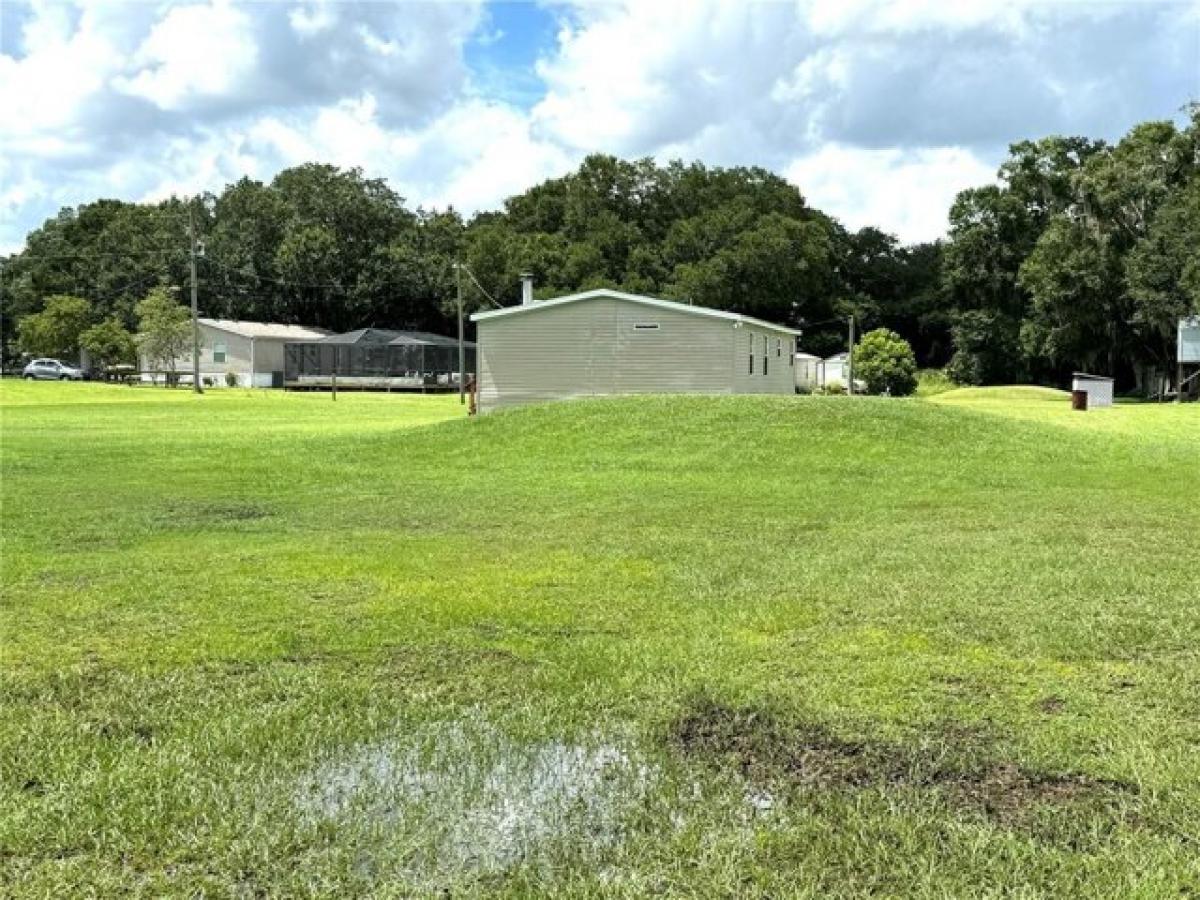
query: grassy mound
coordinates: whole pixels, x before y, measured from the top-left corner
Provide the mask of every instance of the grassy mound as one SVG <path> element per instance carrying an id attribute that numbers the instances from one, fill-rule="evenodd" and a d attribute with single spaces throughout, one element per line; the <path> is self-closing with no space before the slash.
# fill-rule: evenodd
<path id="1" fill-rule="evenodd" d="M 454 398 L 167 392 L 86 385 L 2 385 L 4 527 L 0 709 L 0 878 L 10 894 L 129 893 L 401 894 L 433 891 L 844 896 L 1023 892 L 1096 896 L 1177 893 L 1194 883 L 1200 768 L 1194 748 L 1200 609 L 1195 543 L 1200 514 L 1200 419 L 1195 408 L 1145 405 L 1074 414 L 1059 393 L 1024 389 L 949 391 L 931 400 L 766 397 L 606 399 L 519 409 L 468 421 Z"/>

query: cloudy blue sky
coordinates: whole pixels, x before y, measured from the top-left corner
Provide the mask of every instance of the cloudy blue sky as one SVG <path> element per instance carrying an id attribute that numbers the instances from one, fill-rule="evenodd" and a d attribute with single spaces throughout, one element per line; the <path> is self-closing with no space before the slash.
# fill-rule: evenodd
<path id="1" fill-rule="evenodd" d="M 267 180 L 282 167 L 316 159 L 386 177 L 414 205 L 454 205 L 467 213 L 491 207 L 543 178 L 565 173 L 590 151 L 766 166 L 785 174 L 815 203 L 854 227 L 873 223 L 914 241 L 942 234 L 948 205 L 957 189 L 990 180 L 1010 141 L 1058 132 L 1115 138 L 1141 119 L 1177 117 L 1183 103 L 1200 98 L 1200 0 L 1106 2 L 998 0 L 796 0 L 792 2 L 463 3 L 235 2 L 85 3 L 0 1 L 0 252 L 20 248 L 26 232 L 63 207 L 107 196 L 141 200 L 219 188 L 244 174 Z"/>

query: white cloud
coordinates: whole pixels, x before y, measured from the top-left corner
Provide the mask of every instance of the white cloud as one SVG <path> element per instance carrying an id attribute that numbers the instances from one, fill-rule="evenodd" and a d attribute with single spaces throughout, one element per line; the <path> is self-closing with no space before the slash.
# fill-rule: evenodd
<path id="1" fill-rule="evenodd" d="M 421 128 L 392 130 L 380 123 L 374 98 L 368 95 L 354 101 L 348 100 L 288 123 L 274 117 L 255 122 L 245 134 L 253 156 L 271 158 L 281 167 L 317 159 L 343 166 L 360 166 L 369 173 L 387 175 L 394 187 L 412 203 L 433 206 L 452 205 L 467 213 L 498 206 L 505 198 L 545 178 L 565 173 L 576 160 L 559 147 L 533 138 L 527 116 L 510 105 L 468 98 Z"/>
<path id="2" fill-rule="evenodd" d="M 249 17 L 223 0 L 211 4 L 174 7 L 151 30 L 133 56 L 138 69 L 132 76 L 114 78 L 114 86 L 127 93 L 147 99 L 163 109 L 178 110 L 196 98 L 219 97 L 229 93 L 256 67 L 258 51 Z"/>
<path id="3" fill-rule="evenodd" d="M 306 4 L 290 11 L 288 17 L 292 28 L 303 37 L 310 37 L 327 30 L 334 24 L 335 18 L 329 4 L 324 2 L 313 4 Z"/>
<path id="4" fill-rule="evenodd" d="M 108 75 L 119 67 L 121 53 L 105 37 L 89 28 L 86 18 L 77 30 L 72 29 L 70 19 L 63 10 L 49 6 L 21 30 L 26 54 L 19 58 L 0 54 L 0 122 L 2 146 L 36 155 L 52 153 L 61 130 L 70 130 L 78 118 L 88 98 L 101 89 Z"/>
<path id="5" fill-rule="evenodd" d="M 829 144 L 814 153 L 796 159 L 785 170 L 784 175 L 801 189 L 809 203 L 837 217 L 851 230 L 882 225 L 911 242 L 935 239 L 945 233 L 948 211 L 956 193 L 966 187 L 994 182 L 996 166 L 983 161 L 967 150 L 955 147 L 907 149 L 901 148 L 868 149 Z"/>

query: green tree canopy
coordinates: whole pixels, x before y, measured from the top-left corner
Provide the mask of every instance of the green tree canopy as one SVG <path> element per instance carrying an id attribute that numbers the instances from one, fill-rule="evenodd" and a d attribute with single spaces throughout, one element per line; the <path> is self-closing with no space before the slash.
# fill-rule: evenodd
<path id="1" fill-rule="evenodd" d="M 90 311 L 89 304 L 83 298 L 67 295 L 56 295 L 48 298 L 42 311 L 27 315 L 20 320 L 18 326 L 18 342 L 23 351 L 32 356 L 78 358 L 81 335 L 87 327 Z"/>
<path id="2" fill-rule="evenodd" d="M 785 322 L 830 319 L 836 299 L 844 292 L 837 275 L 837 224 L 807 206 L 799 190 L 779 176 L 758 168 L 723 169 L 675 162 L 662 167 L 647 159 L 630 162 L 602 155 L 589 156 L 575 173 L 543 183 L 506 202 L 503 212 L 479 217 L 466 229 L 467 261 L 489 294 L 502 298 L 514 298 L 519 272 L 533 273 L 539 296 L 607 286 L 753 314 Z"/>
<path id="3" fill-rule="evenodd" d="M 1135 320 L 1138 324 L 1157 331 L 1159 338 L 1169 343 L 1173 339 L 1174 323 L 1178 318 L 1200 312 L 1200 175 L 1194 175 L 1184 187 L 1163 204 L 1148 227 L 1146 235 L 1130 253 L 1126 268 Z"/>
<path id="4" fill-rule="evenodd" d="M 1191 106 L 1185 128 L 1168 121 L 1138 124 L 1114 146 L 1081 138 L 1055 137 L 1013 145 L 999 173 L 1000 184 L 961 192 L 951 210 L 951 226 L 940 275 L 956 348 L 952 366 L 956 379 L 993 381 L 1064 378 L 1075 367 L 1111 374 L 1128 384 L 1136 383 L 1146 366 L 1169 367 L 1174 354 L 1173 337 L 1176 317 L 1191 308 L 1200 213 L 1191 192 L 1200 166 L 1200 106 Z"/>
<path id="5" fill-rule="evenodd" d="M 82 333 L 80 339 L 81 348 L 91 354 L 95 362 L 103 369 L 117 364 L 130 363 L 136 361 L 137 349 L 135 339 L 116 316 L 112 316 L 102 322 L 92 326 Z"/>
<path id="6" fill-rule="evenodd" d="M 151 368 L 175 372 L 177 358 L 191 354 L 193 336 L 189 310 L 177 302 L 168 288 L 157 287 L 135 306 L 138 323 L 137 345 Z"/>

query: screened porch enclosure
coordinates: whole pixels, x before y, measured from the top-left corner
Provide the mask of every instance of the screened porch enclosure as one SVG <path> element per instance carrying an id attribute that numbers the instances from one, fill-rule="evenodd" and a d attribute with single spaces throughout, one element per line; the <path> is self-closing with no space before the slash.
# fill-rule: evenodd
<path id="1" fill-rule="evenodd" d="M 405 332 L 377 329 L 363 329 L 342 335 L 333 335 L 318 341 L 286 345 L 284 383 L 289 388 L 324 388 L 331 387 L 335 374 L 339 388 L 430 390 L 455 390 L 459 383 L 459 347 L 456 339 L 422 332 Z M 475 344 L 464 341 L 464 369 L 466 378 L 475 369 Z"/>

